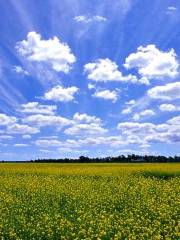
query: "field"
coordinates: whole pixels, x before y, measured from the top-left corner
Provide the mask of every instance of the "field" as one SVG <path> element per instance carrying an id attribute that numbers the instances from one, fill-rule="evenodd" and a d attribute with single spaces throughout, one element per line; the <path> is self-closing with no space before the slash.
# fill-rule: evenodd
<path id="1" fill-rule="evenodd" d="M 38 239 L 52 239 L 59 240 L 84 239 L 88 240 L 99 239 L 107 240 L 111 239 L 138 240 L 144 239 L 151 240 L 158 240 L 163 239 L 167 240 L 180 239 L 180 203 L 179 199 L 180 185 L 180 164 L 38 164 L 32 163 L 24 164 L 18 163 L 14 164 L 8 163 L 0 163 L 0 239 L 4 240 L 15 239 L 29 240 Z"/>

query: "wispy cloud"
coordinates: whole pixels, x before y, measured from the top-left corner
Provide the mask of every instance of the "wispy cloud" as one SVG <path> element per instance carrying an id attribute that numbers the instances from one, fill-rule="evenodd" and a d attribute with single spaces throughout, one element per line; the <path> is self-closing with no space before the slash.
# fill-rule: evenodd
<path id="1" fill-rule="evenodd" d="M 93 16 L 80 15 L 75 17 L 74 16 L 74 21 L 78 23 L 84 23 L 86 24 L 94 22 L 100 23 L 101 22 L 106 22 L 107 20 L 108 19 L 102 16 L 97 15 Z"/>

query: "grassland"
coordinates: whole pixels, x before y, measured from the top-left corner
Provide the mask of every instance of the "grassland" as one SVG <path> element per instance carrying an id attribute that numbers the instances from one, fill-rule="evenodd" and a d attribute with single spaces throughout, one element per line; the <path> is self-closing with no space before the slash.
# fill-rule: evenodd
<path id="1" fill-rule="evenodd" d="M 6 240 L 13 239 L 21 239 L 25 240 L 40 239 L 62 239 L 66 240 L 77 239 L 101 239 L 106 240 L 113 239 L 142 240 L 140 239 L 155 240 L 163 239 L 167 240 L 180 239 L 180 203 L 179 199 L 180 181 L 180 164 L 38 164 L 2 163 L 0 166 L 0 239 Z"/>

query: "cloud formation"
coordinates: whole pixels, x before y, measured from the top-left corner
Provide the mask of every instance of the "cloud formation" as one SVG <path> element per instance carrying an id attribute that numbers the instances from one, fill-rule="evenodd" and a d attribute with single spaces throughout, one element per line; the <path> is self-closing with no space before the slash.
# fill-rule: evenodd
<path id="1" fill-rule="evenodd" d="M 159 109 L 163 112 L 171 112 L 180 111 L 180 106 L 177 106 L 173 104 L 169 104 L 165 103 L 163 105 L 162 103 L 159 107 Z"/>
<path id="2" fill-rule="evenodd" d="M 39 133 L 39 129 L 35 127 L 28 126 L 28 125 L 21 124 L 15 123 L 17 124 L 14 124 L 7 126 L 7 132 L 10 134 L 31 134 L 29 135 Z"/>
<path id="3" fill-rule="evenodd" d="M 179 63 L 178 63 L 176 54 L 174 50 L 175 49 L 172 49 L 166 52 L 160 50 L 154 45 L 152 44 L 145 47 L 142 46 L 138 47 L 137 51 L 138 52 L 132 53 L 126 58 L 124 66 L 128 69 L 137 69 L 138 73 L 141 77 L 141 81 L 146 81 L 147 83 L 152 79 L 156 79 L 173 78 L 177 76 L 178 72 Z"/>
<path id="4" fill-rule="evenodd" d="M 54 115 L 56 110 L 57 110 L 57 106 L 53 105 L 43 105 L 37 102 L 30 102 L 26 104 L 22 104 L 21 107 L 22 108 L 18 111 L 25 113 L 32 114 L 41 114 L 50 115 Z"/>
<path id="5" fill-rule="evenodd" d="M 17 118 L 13 116 L 9 116 L 5 114 L 0 114 L 0 126 L 7 126 L 13 124 L 17 122 Z"/>
<path id="6" fill-rule="evenodd" d="M 21 56 L 26 58 L 27 60 L 31 62 L 42 63 L 46 64 L 51 67 L 54 71 L 68 73 L 70 70 L 72 65 L 76 60 L 76 58 L 71 51 L 70 47 L 65 43 L 61 42 L 57 37 L 53 37 L 52 39 L 44 40 L 42 39 L 41 35 L 35 32 L 29 32 L 27 36 L 27 39 L 17 43 L 16 48 L 18 52 Z"/>
<path id="7" fill-rule="evenodd" d="M 161 86 L 156 86 L 150 89 L 149 89 L 147 93 L 149 97 L 155 99 L 167 100 L 171 101 L 169 100 L 179 99 L 180 97 L 180 82 L 176 82 L 172 83 L 169 83 L 165 85 Z"/>
<path id="8" fill-rule="evenodd" d="M 142 117 L 149 117 L 155 115 L 155 112 L 153 110 L 149 109 L 146 109 L 138 113 L 135 113 L 133 117 L 133 120 L 137 121 Z"/>
<path id="9" fill-rule="evenodd" d="M 87 75 L 87 77 L 90 81 L 91 80 L 99 82 L 118 81 L 122 81 L 137 82 L 137 78 L 134 76 L 130 74 L 131 75 L 123 76 L 122 74 L 118 69 L 118 65 L 114 62 L 107 58 L 105 59 L 99 59 L 95 62 L 91 63 L 87 63 L 84 67 L 84 71 Z"/>
<path id="10" fill-rule="evenodd" d="M 106 133 L 107 131 L 107 129 L 103 128 L 101 119 L 98 118 L 94 116 L 90 116 L 86 114 L 82 114 L 76 113 L 75 115 L 74 113 L 73 120 L 74 120 L 73 125 L 65 130 L 64 133 L 68 135 L 83 136 L 85 137 L 91 135 L 101 135 Z"/>
<path id="11" fill-rule="evenodd" d="M 61 129 L 61 128 L 70 124 L 72 122 L 68 119 L 64 118 L 60 116 L 55 116 L 47 115 L 38 114 L 34 115 L 31 115 L 24 118 L 23 121 L 25 123 L 27 123 L 34 126 L 41 127 L 48 127 L 46 126 L 55 127 Z"/>
<path id="12" fill-rule="evenodd" d="M 109 100 L 113 102 L 113 103 L 117 101 L 118 97 L 118 92 L 114 90 L 112 91 L 105 89 L 107 90 L 98 90 L 91 96 L 98 98 L 104 99 L 105 100 Z"/>
<path id="13" fill-rule="evenodd" d="M 78 88 L 74 86 L 66 88 L 63 88 L 63 87 L 59 85 L 54 87 L 53 88 L 45 93 L 44 98 L 46 100 L 51 100 L 57 102 L 68 102 L 74 100 L 74 95 L 78 92 Z"/>

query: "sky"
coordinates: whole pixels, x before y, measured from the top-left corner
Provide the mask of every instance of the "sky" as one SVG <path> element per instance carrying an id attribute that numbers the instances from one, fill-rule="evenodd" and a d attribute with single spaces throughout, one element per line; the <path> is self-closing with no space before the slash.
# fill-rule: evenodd
<path id="1" fill-rule="evenodd" d="M 8 0 L 0 2 L 0 156 L 0 160 L 20 161 L 41 158 L 51 158 L 78 157 L 82 155 L 91 157 L 124 155 L 131 154 L 147 154 L 172 156 L 180 154 L 180 66 L 180 1 L 165 0 L 47 0 Z"/>

